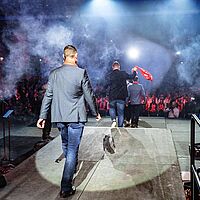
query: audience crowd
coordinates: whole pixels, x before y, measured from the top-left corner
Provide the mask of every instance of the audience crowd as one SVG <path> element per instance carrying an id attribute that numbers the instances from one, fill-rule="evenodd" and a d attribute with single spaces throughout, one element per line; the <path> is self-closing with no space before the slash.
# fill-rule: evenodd
<path id="1" fill-rule="evenodd" d="M 43 97 L 44 91 L 43 87 L 44 83 L 40 78 L 39 76 L 31 76 L 29 77 L 25 77 L 22 79 L 16 84 L 15 93 L 12 97 L 5 99 L 4 98 L 4 102 L 1 102 L 1 112 L 4 112 L 5 110 L 12 109 L 14 110 L 14 117 L 19 120 L 26 120 L 29 118 L 33 118 L 37 119 L 39 114 L 41 103 Z"/>
<path id="2" fill-rule="evenodd" d="M 44 86 L 47 81 L 41 81 L 41 78 L 38 76 L 32 76 L 30 77 L 26 77 L 22 79 L 18 82 L 16 86 L 15 93 L 11 98 L 5 99 L 6 104 L 2 102 L 0 103 L 4 105 L 4 110 L 13 109 L 14 111 L 14 115 L 17 119 L 26 120 L 23 118 L 33 118 L 37 120 L 40 109 L 42 99 L 45 91 Z M 143 102 L 143 110 L 141 114 L 143 116 L 151 116 L 166 117 L 170 117 L 170 112 L 175 106 L 178 110 L 178 116 L 175 116 L 175 118 L 186 118 L 190 116 L 190 114 L 195 112 L 196 102 L 192 94 L 183 94 L 183 92 L 180 93 L 176 93 L 162 94 L 148 94 L 147 92 L 146 98 L 146 102 Z M 105 116 L 109 115 L 109 99 L 105 93 L 101 93 L 97 92 L 97 103 L 101 115 Z M 3 112 L 1 107 L 0 112 Z"/>
<path id="3" fill-rule="evenodd" d="M 192 94 L 184 94 L 180 95 L 179 93 L 174 93 L 176 94 L 171 93 L 173 94 L 165 94 L 167 95 L 161 94 L 156 94 L 158 95 L 152 94 L 147 94 L 146 97 L 146 102 L 143 102 L 143 110 L 141 114 L 143 116 L 156 116 L 160 117 L 179 118 L 185 118 L 190 117 L 191 113 L 195 113 L 196 102 L 194 98 L 193 99 Z M 109 115 L 109 100 L 107 96 L 104 97 L 100 96 L 97 99 L 97 104 L 102 115 Z M 175 108 L 178 110 L 178 113 L 174 115 L 170 115 L 170 111 Z"/>

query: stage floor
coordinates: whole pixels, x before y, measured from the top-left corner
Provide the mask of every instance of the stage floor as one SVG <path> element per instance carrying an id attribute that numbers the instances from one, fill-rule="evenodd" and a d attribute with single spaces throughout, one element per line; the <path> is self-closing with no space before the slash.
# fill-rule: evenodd
<path id="1" fill-rule="evenodd" d="M 69 199 L 91 200 L 96 199 L 112 200 L 127 199 L 149 200 L 153 199 L 157 200 L 176 199 L 185 199 L 183 189 L 181 178 L 181 170 L 189 170 L 189 156 L 188 152 L 189 136 L 189 130 L 190 121 L 182 120 L 172 120 L 161 118 L 141 118 L 138 129 L 124 128 L 110 128 L 111 123 L 109 118 L 103 118 L 100 122 L 96 122 L 95 119 L 90 119 L 85 129 L 83 139 L 80 147 L 79 162 L 79 169 L 78 174 L 75 180 L 75 184 L 77 187 L 77 193 Z M 56 137 L 53 141 L 48 144 L 18 166 L 6 175 L 8 186 L 0 190 L 0 199 L 18 199 L 22 200 L 27 199 L 42 199 L 59 199 L 58 194 L 64 159 L 59 163 L 54 162 L 62 153 L 60 137 Z M 107 151 L 103 152 L 103 138 L 105 134 L 113 135 L 116 147 L 116 152 L 112 154 Z M 34 127 L 29 127 L 26 131 L 34 130 L 38 136 L 41 131 Z M 58 134 L 57 130 L 53 129 L 54 135 Z"/>
<path id="2" fill-rule="evenodd" d="M 190 120 L 176 119 L 170 119 L 158 117 L 140 117 L 139 126 L 141 128 L 157 128 L 168 129 L 171 131 L 172 137 L 180 166 L 181 170 L 181 171 L 186 172 L 190 170 L 189 163 L 190 163 L 189 156 L 190 133 Z M 104 119 L 97 123 L 94 119 L 90 119 L 90 120 L 87 124 L 87 126 L 96 126 L 100 127 L 105 126 L 107 127 L 111 125 L 110 119 L 108 118 L 102 118 Z M 200 130 L 197 126 L 196 130 L 197 134 L 196 135 L 196 141 L 200 143 Z"/>
<path id="3" fill-rule="evenodd" d="M 178 158 L 179 163 L 182 171 L 189 171 L 189 153 L 188 148 L 190 140 L 190 120 L 173 119 L 169 119 L 156 117 L 141 117 L 139 124 L 139 128 L 166 128 L 171 130 L 174 143 Z M 35 124 L 28 125 L 23 123 L 19 124 L 13 123 L 11 120 L 11 159 L 14 160 L 17 158 L 17 163 L 25 158 L 27 152 L 32 152 L 34 147 L 35 143 L 40 142 L 41 140 L 42 131 L 35 127 Z M 103 117 L 101 121 L 97 123 L 94 118 L 90 118 L 86 126 L 103 127 L 111 127 L 111 122 L 109 117 Z M 59 134 L 56 128 L 52 128 L 51 135 L 55 137 Z M 0 148 L 0 158 L 4 157 L 3 156 L 3 146 L 1 144 Z M 0 145 L 2 142 L 2 131 L 0 131 Z M 200 141 L 200 134 L 197 134 L 197 142 Z M 2 130 L 1 124 L 0 122 L 0 130 Z M 197 127 L 197 133 L 200 131 Z M 23 143 L 23 148 L 22 146 Z"/>

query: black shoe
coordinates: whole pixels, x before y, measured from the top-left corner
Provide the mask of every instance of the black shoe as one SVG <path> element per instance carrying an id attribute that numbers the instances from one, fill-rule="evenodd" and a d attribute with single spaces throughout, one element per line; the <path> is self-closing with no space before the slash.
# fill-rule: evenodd
<path id="1" fill-rule="evenodd" d="M 70 196 L 75 194 L 76 190 L 77 189 L 73 186 L 71 190 L 69 191 L 60 191 L 60 198 L 66 198 Z"/>
<path id="2" fill-rule="evenodd" d="M 55 137 L 47 136 L 46 137 L 42 137 L 43 141 L 48 142 L 53 140 L 54 138 Z"/>
<path id="3" fill-rule="evenodd" d="M 130 127 L 130 125 L 131 124 L 127 123 L 123 126 L 126 127 Z"/>
<path id="4" fill-rule="evenodd" d="M 51 141 L 52 140 L 55 138 L 51 136 L 48 136 L 47 139 Z"/>
<path id="5" fill-rule="evenodd" d="M 137 125 L 133 124 L 132 123 L 131 128 L 136 128 L 136 126 Z"/>

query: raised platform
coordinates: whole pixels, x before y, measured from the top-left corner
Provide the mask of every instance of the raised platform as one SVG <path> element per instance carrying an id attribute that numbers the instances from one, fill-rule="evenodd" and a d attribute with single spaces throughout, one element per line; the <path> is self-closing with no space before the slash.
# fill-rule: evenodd
<path id="1" fill-rule="evenodd" d="M 185 199 L 180 173 L 180 168 L 178 163 L 174 145 L 172 138 L 171 131 L 159 128 L 143 128 L 133 129 L 125 128 L 91 127 L 86 127 L 80 148 L 79 159 L 79 169 L 78 174 L 75 180 L 75 184 L 77 187 L 77 191 L 74 196 L 68 199 L 93 200 L 120 200 L 165 200 L 169 199 L 174 200 L 180 199 Z M 6 175 L 8 186 L 0 190 L 0 199 L 30 200 L 59 199 L 60 182 L 64 161 L 64 159 L 59 163 L 54 162 L 62 153 L 60 136 L 58 137 L 41 149 L 35 154 L 15 168 L 15 169 Z M 113 135 L 116 147 L 116 152 L 112 154 L 103 151 L 103 138 L 106 134 Z"/>

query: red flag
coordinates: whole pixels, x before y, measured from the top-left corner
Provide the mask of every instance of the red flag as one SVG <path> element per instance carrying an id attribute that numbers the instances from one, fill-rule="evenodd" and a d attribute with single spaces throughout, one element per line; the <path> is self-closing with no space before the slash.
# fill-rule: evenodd
<path id="1" fill-rule="evenodd" d="M 152 77 L 151 73 L 146 70 L 143 69 L 143 68 L 136 66 L 135 66 L 141 73 L 144 78 L 151 81 L 153 80 L 153 75 Z"/>

